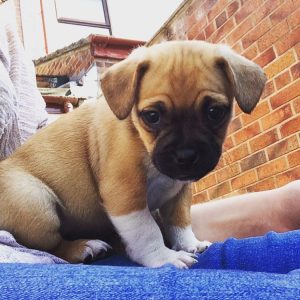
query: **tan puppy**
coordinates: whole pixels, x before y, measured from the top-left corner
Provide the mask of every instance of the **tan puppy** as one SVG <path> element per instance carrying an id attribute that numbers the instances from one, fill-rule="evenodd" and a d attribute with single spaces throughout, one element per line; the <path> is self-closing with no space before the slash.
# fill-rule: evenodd
<path id="1" fill-rule="evenodd" d="M 222 145 L 230 118 L 234 96 L 243 111 L 250 113 L 258 101 L 266 80 L 263 72 L 257 65 L 238 55 L 225 46 L 196 41 L 186 42 L 168 42 L 150 47 L 137 49 L 125 60 L 111 67 L 103 76 L 101 85 L 106 101 L 101 99 L 98 103 L 84 106 L 63 117 L 33 137 L 8 159 L 0 163 L 0 228 L 11 232 L 19 242 L 29 247 L 45 250 L 55 254 L 71 262 L 81 262 L 106 252 L 110 246 L 97 238 L 105 239 L 115 228 L 125 244 L 127 253 L 131 259 L 145 266 L 158 267 L 168 262 L 180 268 L 185 268 L 195 262 L 193 252 L 204 250 L 210 244 L 196 239 L 191 229 L 190 210 L 191 194 L 189 183 L 200 179 L 215 167 L 221 154 Z M 166 237 L 173 250 L 166 247 L 160 230 L 150 212 L 159 208 Z"/>

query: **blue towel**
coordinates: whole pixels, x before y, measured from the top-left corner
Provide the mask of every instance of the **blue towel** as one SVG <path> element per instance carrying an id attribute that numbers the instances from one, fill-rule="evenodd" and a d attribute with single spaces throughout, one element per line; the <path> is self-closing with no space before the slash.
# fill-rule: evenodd
<path id="1" fill-rule="evenodd" d="M 54 265 L 0 264 L 0 299 L 277 299 L 300 299 L 300 265 L 300 230 L 281 234 L 271 233 L 264 236 L 239 240 L 231 238 L 223 243 L 217 243 L 212 246 L 204 253 L 200 255 L 198 263 L 188 270 L 179 270 L 169 264 L 158 269 L 153 269 L 137 266 L 124 257 L 112 257 L 99 261 L 97 265 Z"/>

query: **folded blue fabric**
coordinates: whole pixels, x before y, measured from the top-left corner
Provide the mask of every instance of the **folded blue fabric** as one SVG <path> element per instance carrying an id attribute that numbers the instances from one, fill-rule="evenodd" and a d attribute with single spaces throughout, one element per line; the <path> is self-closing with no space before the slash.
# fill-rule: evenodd
<path id="1" fill-rule="evenodd" d="M 198 263 L 193 266 L 193 268 L 216 269 L 224 269 L 241 270 L 262 272 L 283 273 L 287 273 L 296 269 L 300 269 L 300 230 L 283 233 L 270 232 L 264 236 L 241 239 L 240 240 L 231 238 L 222 243 L 215 243 L 205 252 L 199 256 Z"/>
<path id="2" fill-rule="evenodd" d="M 300 269 L 300 230 L 283 233 L 270 232 L 264 236 L 258 237 L 254 237 L 243 239 L 237 239 L 231 238 L 221 243 L 216 243 L 203 253 L 198 256 L 198 263 L 192 266 L 192 269 L 223 269 L 278 273 L 287 273 L 296 269 Z M 139 266 L 127 258 L 120 256 L 113 256 L 96 262 L 95 264 L 121 266 Z"/>
<path id="3" fill-rule="evenodd" d="M 200 255 L 198 263 L 188 270 L 179 270 L 169 264 L 158 269 L 151 269 L 137 266 L 126 258 L 115 256 L 99 261 L 97 265 L 56 265 L 0 264 L 0 299 L 300 299 L 300 265 L 300 230 L 281 234 L 271 232 L 264 236 L 240 240 L 230 239 L 222 243 L 217 243 L 212 246 L 204 253 Z"/>

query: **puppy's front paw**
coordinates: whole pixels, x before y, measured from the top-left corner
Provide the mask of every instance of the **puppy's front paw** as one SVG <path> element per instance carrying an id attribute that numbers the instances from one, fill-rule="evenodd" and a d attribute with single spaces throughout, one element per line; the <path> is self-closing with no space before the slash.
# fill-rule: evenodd
<path id="1" fill-rule="evenodd" d="M 189 226 L 185 228 L 181 228 L 173 226 L 171 227 L 170 227 L 168 232 L 169 234 L 169 238 L 171 243 L 172 249 L 177 250 L 183 250 L 190 253 L 195 253 L 200 252 L 200 253 L 206 250 L 211 244 L 209 241 L 200 241 L 197 239 L 192 231 L 191 226 Z"/>
<path id="2" fill-rule="evenodd" d="M 208 241 L 200 241 L 195 238 L 193 241 L 188 241 L 183 245 L 177 245 L 172 248 L 179 251 L 181 249 L 190 253 L 202 253 L 212 245 L 213 244 Z"/>
<path id="3" fill-rule="evenodd" d="M 148 267 L 150 267 L 155 268 L 160 267 L 166 264 L 171 264 L 180 269 L 187 269 L 197 262 L 196 257 L 193 253 L 189 253 L 185 251 L 178 251 L 172 250 L 166 247 L 164 247 L 157 250 L 146 257 L 145 256 L 142 260 L 142 264 Z"/>

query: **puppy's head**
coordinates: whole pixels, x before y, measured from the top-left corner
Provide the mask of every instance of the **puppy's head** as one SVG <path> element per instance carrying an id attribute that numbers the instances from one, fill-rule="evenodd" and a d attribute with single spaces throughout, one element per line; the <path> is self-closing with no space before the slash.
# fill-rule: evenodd
<path id="1" fill-rule="evenodd" d="M 125 60 L 113 66 L 102 76 L 101 83 L 103 93 L 112 111 L 120 120 L 130 117 L 151 157 L 153 163 L 160 172 L 174 179 L 185 180 L 198 180 L 214 168 L 219 160 L 226 131 L 231 115 L 234 97 L 243 112 L 250 113 L 256 105 L 261 95 L 266 79 L 262 69 L 252 62 L 237 54 L 224 45 L 216 45 L 198 41 L 165 42 L 148 48 L 144 47 L 136 50 Z"/>

